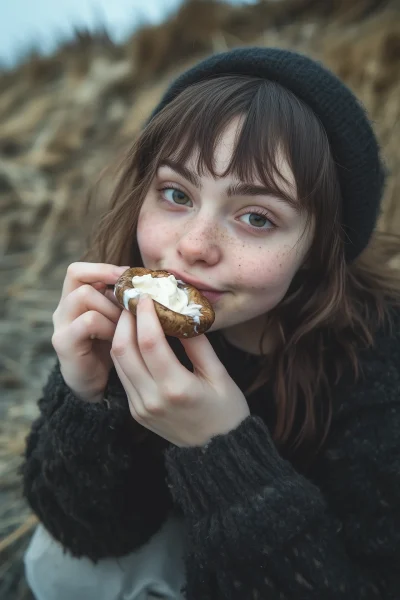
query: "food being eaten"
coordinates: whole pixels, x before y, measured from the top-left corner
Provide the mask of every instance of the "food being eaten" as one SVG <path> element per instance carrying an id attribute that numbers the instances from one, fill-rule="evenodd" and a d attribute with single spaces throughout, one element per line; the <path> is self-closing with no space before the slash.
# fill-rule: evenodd
<path id="1" fill-rule="evenodd" d="M 147 294 L 153 298 L 155 309 L 165 334 L 173 337 L 184 338 L 195 337 L 204 333 L 211 327 L 215 318 L 215 313 L 208 299 L 197 289 L 193 286 L 175 278 L 171 273 L 162 270 L 154 271 L 140 267 L 127 269 L 115 284 L 114 293 L 119 303 L 132 313 L 136 314 L 137 303 L 141 294 Z"/>

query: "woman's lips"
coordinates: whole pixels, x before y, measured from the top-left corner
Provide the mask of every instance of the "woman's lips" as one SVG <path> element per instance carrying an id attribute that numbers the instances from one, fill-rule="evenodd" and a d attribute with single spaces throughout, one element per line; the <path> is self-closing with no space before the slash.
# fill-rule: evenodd
<path id="1" fill-rule="evenodd" d="M 225 292 L 218 292 L 203 290 L 199 290 L 199 292 L 207 298 L 211 304 L 213 304 L 217 303 L 219 299 L 223 296 Z"/>
<path id="2" fill-rule="evenodd" d="M 194 279 L 189 276 L 184 274 L 182 275 L 175 270 L 164 269 L 173 275 L 174 275 L 177 280 L 192 285 L 213 304 L 217 303 L 218 301 L 226 292 L 219 291 L 215 290 L 206 290 L 202 287 L 204 284 Z"/>

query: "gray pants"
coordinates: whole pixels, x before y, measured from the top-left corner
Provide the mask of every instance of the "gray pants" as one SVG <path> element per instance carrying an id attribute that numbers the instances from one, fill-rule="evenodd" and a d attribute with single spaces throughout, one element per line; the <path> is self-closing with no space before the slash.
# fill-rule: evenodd
<path id="1" fill-rule="evenodd" d="M 137 551 L 118 559 L 102 559 L 96 565 L 86 558 L 78 559 L 63 551 L 62 546 L 50 536 L 46 529 L 41 524 L 36 528 L 24 558 L 26 578 L 37 600 L 147 600 L 159 598 L 171 600 L 184 600 L 180 592 L 185 583 L 183 558 L 185 533 L 183 520 L 173 516 L 168 519 L 160 530 L 151 539 L 148 543 Z"/>

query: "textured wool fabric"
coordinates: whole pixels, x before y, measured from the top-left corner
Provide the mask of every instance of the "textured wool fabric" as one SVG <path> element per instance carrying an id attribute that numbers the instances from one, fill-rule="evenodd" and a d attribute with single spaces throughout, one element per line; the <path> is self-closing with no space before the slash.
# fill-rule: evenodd
<path id="1" fill-rule="evenodd" d="M 347 86 L 324 66 L 308 57 L 297 52 L 275 48 L 251 47 L 236 49 L 214 55 L 202 61 L 179 76 L 171 85 L 152 114 L 151 119 L 189 85 L 217 76 L 233 74 L 259 77 L 275 81 L 291 91 L 311 108 L 323 124 L 329 140 L 338 173 L 343 201 L 343 217 L 342 222 L 346 235 L 346 261 L 351 262 L 361 253 L 368 243 L 379 215 L 385 179 L 385 168 L 381 160 L 377 141 L 365 111 L 361 104 Z"/>
<path id="2" fill-rule="evenodd" d="M 171 510 L 184 517 L 188 533 L 186 563 L 186 596 L 188 600 L 237 599 L 300 600 L 399 600 L 400 588 L 400 316 L 397 310 L 393 333 L 386 326 L 376 333 L 374 347 L 359 352 L 363 376 L 355 384 L 347 371 L 333 388 L 334 411 L 332 425 L 325 445 L 310 471 L 303 472 L 283 457 L 271 439 L 273 389 L 267 385 L 247 398 L 252 414 L 230 433 L 216 436 L 205 447 L 177 448 L 153 434 L 139 443 L 122 386 L 113 371 L 108 390 L 109 404 L 89 404 L 75 398 L 64 382 L 57 365 L 50 376 L 39 405 L 41 413 L 30 432 L 23 469 L 24 496 L 50 534 L 76 557 L 86 556 L 95 561 L 105 557 L 122 556 L 143 546 L 161 528 Z M 243 387 L 249 365 L 243 352 L 228 345 L 227 369 Z"/>

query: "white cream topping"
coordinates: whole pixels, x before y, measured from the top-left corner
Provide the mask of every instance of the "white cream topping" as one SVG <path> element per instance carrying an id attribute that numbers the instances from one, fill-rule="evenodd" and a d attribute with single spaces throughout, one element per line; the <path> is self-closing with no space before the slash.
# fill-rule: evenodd
<path id="1" fill-rule="evenodd" d="M 123 297 L 123 302 L 126 309 L 128 309 L 129 299 L 134 298 L 142 294 L 147 294 L 155 300 L 169 309 L 181 314 L 192 317 L 196 324 L 200 324 L 201 311 L 202 305 L 193 303 L 189 303 L 189 296 L 186 289 L 178 287 L 178 282 L 182 283 L 172 275 L 165 277 L 152 277 L 150 273 L 142 276 L 133 276 L 132 281 L 133 287 L 125 290 Z"/>

